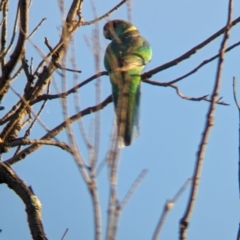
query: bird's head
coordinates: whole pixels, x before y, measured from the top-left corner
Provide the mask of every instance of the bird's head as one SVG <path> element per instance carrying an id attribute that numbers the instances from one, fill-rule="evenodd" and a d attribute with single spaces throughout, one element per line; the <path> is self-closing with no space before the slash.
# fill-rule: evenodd
<path id="1" fill-rule="evenodd" d="M 128 22 L 123 20 L 112 20 L 105 24 L 105 25 L 103 29 L 104 36 L 106 39 L 113 40 L 119 37 L 123 34 L 132 31 L 137 30 L 137 28 L 135 26 Z"/>

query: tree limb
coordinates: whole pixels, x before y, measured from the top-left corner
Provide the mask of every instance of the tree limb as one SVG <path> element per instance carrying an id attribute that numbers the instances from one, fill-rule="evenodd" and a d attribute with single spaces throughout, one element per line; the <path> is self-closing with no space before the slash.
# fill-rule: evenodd
<path id="1" fill-rule="evenodd" d="M 21 180 L 9 165 L 5 163 L 1 162 L 0 163 L 0 181 L 1 185 L 3 183 L 7 184 L 9 188 L 13 190 L 22 200 L 25 204 L 29 227 L 32 235 L 33 240 L 47 240 L 47 238 L 44 232 L 43 225 L 42 226 L 41 208 L 41 204 L 37 197 L 25 183 L 25 182 Z"/>

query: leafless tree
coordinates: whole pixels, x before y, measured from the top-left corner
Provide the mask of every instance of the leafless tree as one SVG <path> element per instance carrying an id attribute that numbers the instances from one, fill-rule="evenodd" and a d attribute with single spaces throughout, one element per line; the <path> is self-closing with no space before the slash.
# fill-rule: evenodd
<path id="1" fill-rule="evenodd" d="M 0 122 L 2 129 L 0 135 L 0 150 L 3 160 L 0 164 L 0 183 L 4 183 L 18 195 L 25 204 L 28 222 L 31 233 L 33 239 L 47 239 L 43 226 L 41 215 L 41 204 L 33 190 L 11 169 L 12 165 L 25 159 L 31 154 L 43 146 L 48 145 L 58 147 L 71 154 L 82 177 L 88 189 L 92 202 L 94 219 L 95 239 L 98 240 L 102 239 L 102 221 L 97 178 L 96 177 L 103 166 L 108 167 L 109 190 L 108 221 L 106 234 L 108 239 L 116 239 L 117 230 L 120 215 L 139 184 L 146 174 L 146 169 L 141 172 L 122 201 L 117 196 L 118 177 L 118 167 L 120 151 L 117 146 L 115 138 L 115 131 L 113 130 L 111 145 L 107 155 L 103 162 L 99 162 L 100 116 L 96 114 L 94 124 L 94 134 L 93 141 L 89 141 L 81 121 L 86 115 L 99 112 L 112 102 L 112 95 L 108 96 L 104 101 L 100 102 L 99 94 L 101 90 L 99 82 L 99 77 L 109 74 L 105 71 L 101 71 L 100 64 L 99 52 L 95 50 L 100 48 L 98 23 L 127 3 L 130 19 L 131 5 L 127 0 L 122 1 L 114 7 L 109 3 L 109 11 L 100 17 L 95 13 L 95 19 L 91 21 L 83 21 L 83 0 L 73 0 L 65 16 L 64 2 L 59 0 L 59 6 L 63 21 L 61 32 L 58 43 L 53 47 L 46 37 L 45 44 L 49 52 L 46 56 L 31 40 L 32 34 L 38 34 L 38 30 L 46 19 L 44 17 L 33 30 L 29 31 L 29 13 L 32 1 L 24 0 L 15 1 L 16 9 L 15 22 L 13 28 L 9 29 L 8 20 L 9 0 L 2 0 L 0 4 L 1 17 L 1 46 L 0 53 L 1 59 L 0 100 L 4 99 L 8 94 L 15 94 L 18 100 L 9 108 L 6 103 L 1 106 L 2 113 L 6 107 L 10 110 L 1 117 Z M 232 0 L 229 0 L 228 19 L 226 25 L 207 39 L 177 58 L 142 74 L 142 81 L 157 87 L 169 87 L 175 89 L 178 96 L 189 101 L 205 101 L 210 102 L 204 133 L 199 147 L 192 179 L 188 180 L 172 200 L 167 201 L 152 238 L 157 240 L 168 212 L 172 207 L 188 183 L 191 187 L 191 190 L 185 213 L 180 222 L 179 230 L 180 234 L 179 239 L 186 239 L 187 232 L 191 214 L 194 210 L 194 204 L 197 198 L 197 193 L 200 182 L 201 168 L 210 131 L 213 126 L 214 111 L 217 104 L 227 105 L 219 95 L 219 91 L 225 53 L 240 45 L 240 41 L 227 48 L 226 45 L 231 29 L 240 22 L 240 17 L 232 21 Z M 202 67 L 215 59 L 219 60 L 214 87 L 210 96 L 206 95 L 199 97 L 190 97 L 182 94 L 177 83 L 194 73 Z M 223 36 L 219 53 L 203 62 L 191 71 L 169 82 L 161 82 L 154 80 L 155 74 L 181 63 L 202 48 L 221 35 Z M 94 56 L 95 62 L 95 73 L 84 81 L 77 83 L 78 76 L 81 72 L 76 66 L 74 55 L 74 33 L 82 27 L 96 24 L 92 42 L 85 39 Z M 46 110 L 45 106 L 48 101 L 60 99 L 63 111 L 64 121 L 50 129 L 46 127 L 39 117 Z M 78 89 L 92 81 L 96 81 L 96 105 L 80 110 L 78 103 Z M 72 126 L 74 122 L 78 122 L 84 144 L 89 153 L 89 160 L 84 159 L 77 142 Z M 32 59 L 27 60 L 26 55 L 27 51 L 26 42 L 31 44 L 42 59 L 34 69 Z M 39 124 L 47 131 L 40 138 L 32 139 L 31 134 L 34 127 Z M 76 113 L 70 116 L 67 106 L 67 100 L 72 94 L 74 97 Z M 69 71 L 73 74 L 76 83 L 73 88 L 67 89 L 66 81 Z M 11 82 L 20 80 L 20 76 L 26 80 L 22 85 L 22 89 L 15 89 Z M 68 142 L 65 142 L 56 136 L 63 131 L 67 132 Z M 62 80 L 62 91 L 54 79 L 54 73 Z M 58 92 L 57 94 L 50 94 L 50 85 L 54 85 Z M 11 158 L 5 159 L 5 154 L 11 152 Z M 7 32 L 12 32 L 11 38 L 7 39 Z M 67 58 L 69 53 L 72 59 Z"/>

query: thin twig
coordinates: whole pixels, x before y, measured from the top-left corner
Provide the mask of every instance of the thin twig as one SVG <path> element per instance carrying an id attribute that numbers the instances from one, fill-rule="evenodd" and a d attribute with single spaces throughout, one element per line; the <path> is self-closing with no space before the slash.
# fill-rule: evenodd
<path id="1" fill-rule="evenodd" d="M 83 118 L 79 118 L 78 121 L 77 121 L 81 136 L 82 136 L 83 141 L 88 149 L 90 153 L 93 147 L 89 140 L 88 139 L 84 126 L 82 119 Z M 76 112 L 80 112 L 81 111 L 80 106 L 80 102 L 79 93 L 77 89 L 76 89 L 74 93 L 74 103 Z M 74 39 L 72 39 L 72 49 L 71 47 L 72 52 L 72 56 L 70 60 L 72 64 L 73 68 L 73 69 L 77 69 L 76 59 L 75 56 L 75 52 Z M 74 80 L 74 85 L 77 86 L 77 84 L 79 81 L 79 75 L 75 73 L 73 76 Z"/>
<path id="2" fill-rule="evenodd" d="M 192 70 L 191 71 L 187 73 L 182 76 L 170 81 L 167 82 L 171 84 L 172 84 L 177 82 L 183 79 L 188 77 L 199 70 L 200 68 L 214 60 L 220 56 L 220 54 L 219 53 L 214 56 L 210 58 L 205 60 L 200 64 Z M 240 45 L 240 41 L 238 41 L 238 42 L 234 44 L 227 48 L 226 47 L 225 53 L 230 51 L 236 47 Z"/>
<path id="3" fill-rule="evenodd" d="M 94 125 L 94 147 L 92 152 L 92 156 L 90 160 L 90 165 L 93 170 L 93 168 L 95 169 L 98 158 L 99 153 L 100 139 L 101 116 L 101 112 L 97 111 L 95 114 Z M 101 52 L 100 35 L 99 26 L 98 22 L 96 22 L 95 27 L 92 34 L 93 36 L 93 46 L 95 50 L 93 52 L 95 67 L 95 71 L 96 73 L 100 72 L 101 60 Z M 97 104 L 102 101 L 101 100 L 101 79 L 99 75 L 96 80 L 95 89 L 95 104 Z M 92 9 L 95 19 L 97 19 L 97 10 L 93 2 L 93 0 L 91 0 L 91 3 Z"/>
<path id="4" fill-rule="evenodd" d="M 0 79 L 0 101 L 2 100 L 4 96 L 7 92 L 9 85 L 9 81 L 10 75 L 20 59 L 21 59 L 25 49 L 26 36 L 28 28 L 28 17 L 27 0 L 19 0 L 18 9 L 19 7 L 20 15 L 20 27 L 18 39 L 14 50 L 12 54 L 11 55 L 10 59 L 4 66 L 2 70 L 2 75 Z"/>
<path id="5" fill-rule="evenodd" d="M 44 42 L 45 44 L 48 48 L 51 53 L 53 50 L 52 46 L 51 46 L 47 37 L 45 37 L 45 41 Z"/>
<path id="6" fill-rule="evenodd" d="M 237 143 L 239 144 L 238 149 L 238 176 L 239 192 L 239 197 L 240 195 L 240 105 L 237 99 L 236 88 L 236 79 L 237 78 L 233 77 L 233 92 L 234 100 L 238 109 L 239 119 L 239 124 L 238 135 L 239 133 L 238 138 L 239 142 Z"/>
<path id="7" fill-rule="evenodd" d="M 0 125 L 2 125 L 9 121 L 19 108 L 21 104 L 21 99 L 19 102 L 15 104 L 9 112 L 4 116 L 2 116 L 4 117 L 0 119 Z"/>
<path id="8" fill-rule="evenodd" d="M 2 16 L 3 20 L 1 30 L 1 53 L 3 53 L 4 52 L 6 48 L 7 34 L 7 25 L 8 9 L 8 1 L 5 1 L 3 5 L 3 11 Z M 4 56 L 1 60 L 1 69 L 4 69 L 5 61 Z"/>
<path id="9" fill-rule="evenodd" d="M 207 98 L 210 95 L 206 95 L 199 97 L 189 97 L 181 93 L 179 87 L 173 84 L 164 83 L 151 80 L 143 80 L 143 82 L 153 85 L 157 86 L 170 87 L 175 89 L 179 97 L 183 98 L 182 99 L 194 101 L 204 101 L 211 102 L 211 100 Z M 228 105 L 230 104 L 223 102 L 225 101 L 221 101 L 222 97 L 218 99 L 216 103 L 220 105 L 230 106 Z"/>
<path id="10" fill-rule="evenodd" d="M 42 111 L 43 110 L 46 103 L 46 101 L 44 101 L 39 110 L 34 119 L 31 123 L 29 127 L 26 131 L 23 137 L 24 139 L 28 137 L 29 135 L 30 137 L 30 132 L 33 127 L 35 123 L 39 117 Z M 20 151 L 21 147 L 21 146 L 20 144 L 14 154 L 15 155 Z M 49 93 L 50 87 L 50 81 L 48 85 L 47 93 Z"/>
<path id="11" fill-rule="evenodd" d="M 29 35 L 27 38 L 28 39 L 30 39 L 32 35 L 36 32 L 41 25 L 47 18 L 42 18 L 42 19 L 39 23 L 33 30 Z"/>
<path id="12" fill-rule="evenodd" d="M 127 0 L 126 4 L 127 6 L 127 18 L 129 22 L 132 22 L 132 11 L 133 7 L 132 4 L 133 6 L 133 1 L 131 0 Z"/>
<path id="13" fill-rule="evenodd" d="M 189 183 L 193 180 L 189 179 L 188 179 L 179 190 L 172 200 L 167 200 L 163 208 L 163 210 L 158 223 L 153 236 L 153 240 L 157 240 L 158 239 L 164 223 L 167 216 L 167 215 L 174 205 L 178 199 L 184 191 Z"/>
<path id="14" fill-rule="evenodd" d="M 38 117 L 37 118 L 37 114 L 35 114 L 30 105 L 29 102 L 24 99 L 24 97 L 22 97 L 11 85 L 10 88 L 14 93 L 15 94 L 18 96 L 27 108 L 29 113 L 30 112 L 31 112 L 35 118 L 36 118 L 38 122 L 47 133 L 49 130 L 46 126 L 41 120 L 38 115 Z"/>
<path id="15" fill-rule="evenodd" d="M 10 82 L 14 81 L 20 74 L 23 69 L 23 66 L 21 65 L 14 75 L 10 78 Z"/>
<path id="16" fill-rule="evenodd" d="M 149 170 L 143 169 L 145 170 L 142 170 L 138 177 L 137 177 L 129 190 L 124 198 L 122 202 L 119 206 L 119 209 L 122 210 L 127 204 L 130 199 L 131 198 L 138 187 L 139 185 L 146 175 L 148 171 Z"/>
<path id="17" fill-rule="evenodd" d="M 62 98 L 61 100 L 63 116 L 65 121 L 65 128 L 70 146 L 72 150 L 72 155 L 84 180 L 88 187 L 91 181 L 89 175 L 86 170 L 86 169 L 81 166 L 86 165 L 85 161 L 78 148 L 77 142 L 72 128 L 70 120 L 68 116 L 67 100 L 66 98 Z M 62 87 L 64 91 L 66 88 L 66 71 L 62 71 Z M 66 55 L 64 55 L 62 61 L 64 65 L 66 60 Z M 67 51 L 67 50 L 68 49 L 64 50 Z"/>
<path id="18" fill-rule="evenodd" d="M 215 83 L 211 99 L 212 99 L 209 108 L 206 120 L 204 131 L 202 135 L 201 143 L 200 143 L 196 161 L 195 166 L 193 178 L 193 182 L 191 186 L 191 190 L 188 203 L 184 215 L 180 221 L 180 231 L 179 229 L 180 236 L 180 240 L 186 240 L 187 231 L 189 224 L 190 217 L 193 211 L 194 205 L 197 198 L 197 193 L 199 186 L 202 166 L 204 158 L 206 146 L 207 146 L 207 141 L 210 134 L 210 131 L 213 126 L 214 117 L 214 113 L 216 106 L 216 104 L 218 97 L 220 87 L 221 77 L 223 69 L 224 56 L 226 44 L 229 37 L 229 34 L 231 27 L 232 10 L 233 0 L 229 0 L 228 13 L 228 17 L 226 27 L 224 28 L 225 32 L 221 45 L 220 50 L 220 55 L 218 63 Z"/>
<path id="19" fill-rule="evenodd" d="M 15 15 L 15 19 L 14 24 L 12 35 L 9 45 L 5 51 L 3 52 L 1 52 L 0 59 L 4 57 L 8 53 L 12 46 L 16 35 L 17 30 L 17 26 L 19 14 L 19 7 L 17 7 L 17 11 Z"/>
<path id="20" fill-rule="evenodd" d="M 37 102 L 44 100 L 50 100 L 58 98 L 63 98 L 67 96 L 72 93 L 75 93 L 77 90 L 78 89 L 83 86 L 100 76 L 107 75 L 108 75 L 108 72 L 106 71 L 102 71 L 104 72 L 100 72 L 94 75 L 80 83 L 69 90 L 65 92 L 57 94 L 53 94 L 51 95 L 45 94 L 41 95 L 35 99 L 35 100 L 31 102 L 31 105 L 35 104 Z"/>
<path id="21" fill-rule="evenodd" d="M 68 231 L 68 228 L 67 228 L 64 233 L 61 239 L 61 240 L 65 240 L 64 239 Z"/>
<path id="22" fill-rule="evenodd" d="M 240 104 L 237 99 L 236 88 L 236 77 L 233 77 L 233 92 L 234 100 L 238 109 L 239 111 L 240 109 Z"/>
<path id="23" fill-rule="evenodd" d="M 73 72 L 77 73 L 81 73 L 81 70 L 72 69 L 64 67 L 61 66 L 61 64 L 54 62 L 56 63 L 54 63 L 56 67 L 62 70 Z"/>
<path id="24" fill-rule="evenodd" d="M 206 95 L 199 97 L 189 97 L 185 95 L 184 95 L 180 92 L 179 87 L 173 84 L 169 85 L 169 86 L 175 89 L 178 95 L 179 96 L 183 99 L 187 100 L 196 101 L 204 101 L 211 102 L 211 99 L 207 99 L 207 97 L 210 95 Z M 230 105 L 222 101 L 219 101 L 223 98 L 219 98 L 216 103 L 216 104 L 228 106 Z"/>
<path id="25" fill-rule="evenodd" d="M 107 17 L 113 12 L 117 10 L 120 6 L 124 4 L 127 0 L 122 0 L 122 1 L 109 11 L 105 14 L 100 17 L 90 21 L 80 22 L 79 24 L 82 26 L 90 25 L 98 22 L 103 19 Z"/>

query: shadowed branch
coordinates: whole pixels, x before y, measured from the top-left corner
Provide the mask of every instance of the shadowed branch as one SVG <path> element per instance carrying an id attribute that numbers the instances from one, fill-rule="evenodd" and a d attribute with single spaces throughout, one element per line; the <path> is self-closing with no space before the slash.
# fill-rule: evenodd
<path id="1" fill-rule="evenodd" d="M 4 183 L 18 195 L 24 203 L 26 207 L 26 210 L 28 222 L 31 233 L 34 240 L 47 240 L 47 238 L 44 232 L 43 225 L 42 226 L 41 208 L 41 204 L 37 197 L 32 191 L 25 183 L 25 182 L 21 180 L 9 165 L 5 163 L 0 162 L 0 183 Z"/>

